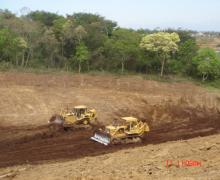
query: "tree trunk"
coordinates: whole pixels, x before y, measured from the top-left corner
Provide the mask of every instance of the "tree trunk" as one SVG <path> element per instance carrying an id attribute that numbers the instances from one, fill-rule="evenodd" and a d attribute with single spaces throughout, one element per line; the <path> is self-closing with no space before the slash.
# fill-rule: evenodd
<path id="1" fill-rule="evenodd" d="M 21 67 L 25 66 L 24 65 L 24 64 L 25 58 L 24 60 L 25 56 L 24 58 L 25 54 L 23 50 L 22 56 L 22 60 Z"/>
<path id="2" fill-rule="evenodd" d="M 164 72 L 165 58 L 164 56 L 161 63 L 161 71 L 160 76 L 163 77 Z"/>
<path id="3" fill-rule="evenodd" d="M 25 69 L 27 67 L 31 54 L 31 52 L 29 50 L 25 64 Z"/>
<path id="4" fill-rule="evenodd" d="M 65 62 L 64 67 L 64 69 L 68 72 L 69 69 L 68 68 L 67 62 Z"/>
<path id="5" fill-rule="evenodd" d="M 148 73 L 148 69 L 146 64 L 145 70 L 146 76 Z"/>
<path id="6" fill-rule="evenodd" d="M 16 64 L 15 62 L 17 68 L 18 66 L 18 60 L 17 53 L 15 54 Z"/>
<path id="7" fill-rule="evenodd" d="M 205 80 L 207 80 L 208 76 L 208 74 L 203 73 L 202 78 L 203 83 Z"/>
<path id="8" fill-rule="evenodd" d="M 53 53 L 51 53 L 50 58 L 50 68 L 53 67 L 54 67 L 53 57 Z"/>
<path id="9" fill-rule="evenodd" d="M 122 60 L 121 65 L 121 72 L 123 75 L 124 71 L 124 62 Z"/>
<path id="10" fill-rule="evenodd" d="M 63 58 L 64 53 L 63 44 L 63 39 L 61 39 L 61 54 L 62 58 Z M 62 59 L 62 60 L 63 60 L 63 59 Z"/>
<path id="11" fill-rule="evenodd" d="M 87 63 L 87 67 L 88 73 L 90 70 L 90 65 L 91 64 Z"/>
<path id="12" fill-rule="evenodd" d="M 105 24 L 105 29 L 107 37 L 109 37 L 108 29 L 107 28 Z"/>
<path id="13" fill-rule="evenodd" d="M 79 62 L 78 71 L 79 75 L 81 72 L 81 63 Z"/>

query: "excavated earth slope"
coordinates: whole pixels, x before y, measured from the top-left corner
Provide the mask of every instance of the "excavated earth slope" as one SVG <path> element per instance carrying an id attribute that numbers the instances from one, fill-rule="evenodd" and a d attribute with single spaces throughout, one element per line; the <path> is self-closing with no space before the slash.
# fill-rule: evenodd
<path id="1" fill-rule="evenodd" d="M 144 178 L 166 174 L 174 177 L 188 172 L 188 176 L 196 177 L 202 174 L 208 176 L 213 168 L 214 173 L 216 168 L 220 171 L 218 158 L 213 157 L 212 151 L 218 154 L 219 150 L 220 114 L 220 95 L 218 91 L 211 92 L 190 83 L 163 83 L 141 79 L 140 77 L 97 76 L 62 74 L 47 74 L 13 73 L 0 73 L 0 100 L 0 169 L 4 173 L 0 173 L 0 177 L 21 178 L 26 176 L 32 178 L 32 173 L 37 177 L 44 178 L 48 177 L 53 178 L 61 169 L 65 172 L 57 177 L 62 178 L 70 177 L 91 178 L 95 174 L 100 178 L 123 178 Z M 48 127 L 47 122 L 51 115 L 58 112 L 61 107 L 72 106 L 79 104 L 84 104 L 97 110 L 100 125 L 110 124 L 121 116 L 135 116 L 149 124 L 151 130 L 144 139 L 143 143 L 111 146 L 106 147 L 90 140 L 94 130 L 83 129 L 66 131 L 51 131 Z M 189 169 L 189 167 L 165 167 L 165 162 L 169 159 L 181 161 L 185 159 L 201 161 L 204 166 Z M 210 175 L 215 178 L 220 176 L 217 172 Z M 208 143 L 203 145 L 201 136 L 205 136 L 204 141 Z M 41 167 L 45 167 L 45 173 L 41 174 Z M 105 164 L 102 171 L 102 158 Z M 124 168 L 118 167 L 122 163 Z M 198 146 L 191 143 L 197 144 L 198 138 Z M 144 159 L 140 160 L 142 155 Z M 35 174 L 32 169 L 36 170 Z M 118 161 L 114 160 L 118 157 Z"/>

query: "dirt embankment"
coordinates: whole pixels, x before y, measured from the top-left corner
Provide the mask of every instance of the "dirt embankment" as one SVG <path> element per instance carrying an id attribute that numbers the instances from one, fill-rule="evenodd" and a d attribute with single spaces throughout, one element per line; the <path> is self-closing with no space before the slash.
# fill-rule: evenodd
<path id="1" fill-rule="evenodd" d="M 0 73 L 0 115 L 1 125 L 20 126 L 28 125 L 33 126 L 44 125 L 47 120 L 55 113 L 59 113 L 61 108 L 65 107 L 71 103 L 71 107 L 75 105 L 84 104 L 91 108 L 97 109 L 99 120 L 104 123 L 111 122 L 114 117 L 114 114 L 118 112 L 119 109 L 128 109 L 135 110 L 144 106 L 146 102 L 151 105 L 157 105 L 168 100 L 176 101 L 182 98 L 185 101 L 194 106 L 203 106 L 211 108 L 216 107 L 220 108 L 220 94 L 213 92 L 209 92 L 191 83 L 164 83 L 153 81 L 143 79 L 139 77 L 98 76 L 80 75 L 64 74 L 60 73 L 54 74 L 11 73 L 7 72 L 8 73 Z M 133 111 L 129 111 L 124 114 L 125 116 L 132 115 Z"/>

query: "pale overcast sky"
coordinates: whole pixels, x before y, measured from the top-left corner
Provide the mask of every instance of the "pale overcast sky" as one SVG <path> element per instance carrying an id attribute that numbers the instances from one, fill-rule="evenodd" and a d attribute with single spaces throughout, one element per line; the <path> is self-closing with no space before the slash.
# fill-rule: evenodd
<path id="1" fill-rule="evenodd" d="M 113 20 L 117 22 L 119 26 L 137 29 L 138 28 L 147 28 L 152 29 L 157 27 L 164 28 L 180 28 L 204 31 L 220 31 L 220 0 L 107 0 L 62 0 L 64 1 L 56 0 L 0 0 L 0 9 L 8 9 L 17 14 L 22 7 L 27 7 L 33 10 L 43 10 L 52 12 L 56 12 L 63 15 L 67 14 L 71 14 L 77 12 L 87 12 L 99 14 L 109 19 Z"/>

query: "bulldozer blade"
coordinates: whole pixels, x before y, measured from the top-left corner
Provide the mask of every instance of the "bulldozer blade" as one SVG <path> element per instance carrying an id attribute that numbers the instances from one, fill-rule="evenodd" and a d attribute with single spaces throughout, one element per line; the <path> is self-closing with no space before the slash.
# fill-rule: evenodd
<path id="1" fill-rule="evenodd" d="M 110 138 L 104 135 L 103 135 L 96 133 L 95 134 L 92 138 L 91 136 L 91 139 L 102 144 L 106 145 L 106 146 L 110 144 Z"/>

